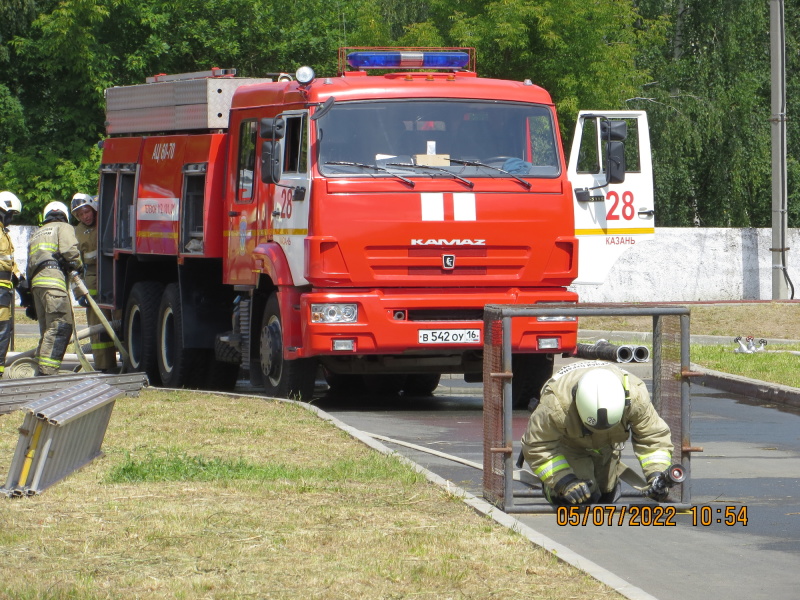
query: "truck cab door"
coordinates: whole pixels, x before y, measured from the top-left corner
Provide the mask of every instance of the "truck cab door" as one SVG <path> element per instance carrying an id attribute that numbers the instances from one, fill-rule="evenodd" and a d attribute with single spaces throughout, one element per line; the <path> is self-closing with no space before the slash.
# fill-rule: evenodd
<path id="1" fill-rule="evenodd" d="M 256 183 L 257 171 L 257 144 L 258 122 L 257 118 L 251 117 L 232 123 L 232 127 L 237 127 L 238 135 L 231 150 L 230 167 L 232 187 L 228 207 L 228 228 L 225 272 L 228 279 L 226 283 L 242 285 L 253 285 L 255 281 L 252 252 L 256 244 L 258 225 L 258 203 L 259 187 Z"/>
<path id="2" fill-rule="evenodd" d="M 275 145 L 276 158 L 280 164 L 278 184 L 268 186 L 271 190 L 271 225 L 269 230 L 273 241 L 280 245 L 287 259 L 294 285 L 304 285 L 308 283 L 305 272 L 305 239 L 308 235 L 310 191 L 310 171 L 308 130 L 309 124 L 307 111 L 285 112 L 278 117 L 285 122 L 285 134 Z"/>
<path id="3" fill-rule="evenodd" d="M 580 111 L 568 167 L 568 178 L 572 184 L 575 221 L 575 234 L 579 241 L 578 252 L 578 276 L 574 284 L 600 284 L 604 282 L 612 266 L 623 252 L 636 244 L 654 238 L 654 202 L 652 164 L 647 117 L 645 111 Z"/>

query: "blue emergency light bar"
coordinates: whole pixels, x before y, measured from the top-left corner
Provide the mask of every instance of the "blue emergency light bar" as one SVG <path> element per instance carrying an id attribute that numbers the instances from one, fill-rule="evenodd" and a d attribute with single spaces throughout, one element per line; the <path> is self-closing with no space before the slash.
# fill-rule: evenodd
<path id="1" fill-rule="evenodd" d="M 469 55 L 464 52 L 442 51 L 434 52 L 399 51 L 360 51 L 347 54 L 347 63 L 351 68 L 362 69 L 424 68 L 433 69 L 464 69 L 469 63 Z"/>

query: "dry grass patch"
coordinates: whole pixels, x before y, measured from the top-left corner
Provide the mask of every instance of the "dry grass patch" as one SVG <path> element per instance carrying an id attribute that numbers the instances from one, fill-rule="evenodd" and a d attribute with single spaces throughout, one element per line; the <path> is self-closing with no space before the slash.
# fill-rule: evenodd
<path id="1" fill-rule="evenodd" d="M 731 304 L 687 305 L 691 310 L 690 325 L 692 334 L 736 337 L 752 335 L 756 338 L 771 338 L 800 340 L 800 304 L 796 303 L 768 302 L 767 303 Z M 652 331 L 652 317 L 580 317 L 580 328 L 586 330 L 617 331 Z"/>
<path id="2" fill-rule="evenodd" d="M 0 498 L 0 563 L 3 569 L 0 597 L 7 598 L 427 598 L 621 598 L 615 592 L 539 549 L 520 536 L 479 515 L 393 457 L 382 456 L 299 406 L 251 398 L 146 390 L 138 397 L 117 401 L 104 445 L 105 456 L 36 497 L 12 500 Z M 0 416 L 0 476 L 5 477 L 16 442 L 22 413 Z"/>

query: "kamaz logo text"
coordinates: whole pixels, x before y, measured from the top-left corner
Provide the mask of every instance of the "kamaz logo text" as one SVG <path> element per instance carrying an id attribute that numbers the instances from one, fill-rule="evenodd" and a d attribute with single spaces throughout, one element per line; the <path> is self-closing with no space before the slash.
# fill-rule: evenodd
<path id="1" fill-rule="evenodd" d="M 486 239 L 426 239 L 428 240 L 420 239 L 411 239 L 411 245 L 438 246 L 485 246 Z"/>

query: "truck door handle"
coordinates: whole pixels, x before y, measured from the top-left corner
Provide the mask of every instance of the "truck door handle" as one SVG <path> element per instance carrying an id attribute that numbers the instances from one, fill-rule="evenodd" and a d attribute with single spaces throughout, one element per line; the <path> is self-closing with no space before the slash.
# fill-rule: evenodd
<path id="1" fill-rule="evenodd" d="M 228 217 L 236 217 L 241 215 L 241 212 L 237 211 L 229 211 L 228 215 L 230 216 Z"/>
<path id="2" fill-rule="evenodd" d="M 654 216 L 654 209 L 641 209 L 637 212 L 639 216 Z"/>

